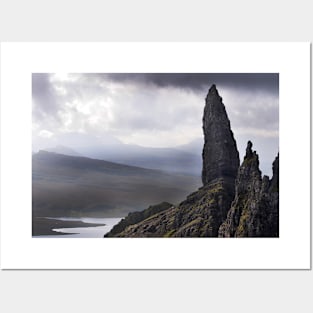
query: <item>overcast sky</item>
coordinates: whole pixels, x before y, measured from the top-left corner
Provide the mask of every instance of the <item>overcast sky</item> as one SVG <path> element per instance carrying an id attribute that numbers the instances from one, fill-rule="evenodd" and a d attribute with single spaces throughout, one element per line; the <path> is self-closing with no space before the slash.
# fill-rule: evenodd
<path id="1" fill-rule="evenodd" d="M 124 143 L 128 143 L 151 147 L 172 147 L 190 142 L 195 139 L 203 137 L 202 128 L 202 118 L 206 95 L 210 86 L 214 83 L 223 99 L 239 149 L 242 158 L 247 140 L 254 142 L 254 146 L 267 168 L 273 160 L 278 151 L 279 105 L 279 79 L 278 74 L 188 74 L 179 73 L 151 74 L 39 74 L 33 74 L 32 81 L 33 109 L 33 151 L 65 143 L 63 139 L 77 133 L 86 135 L 80 136 L 80 145 L 100 144 L 117 139 Z M 81 138 L 86 138 L 84 143 Z"/>

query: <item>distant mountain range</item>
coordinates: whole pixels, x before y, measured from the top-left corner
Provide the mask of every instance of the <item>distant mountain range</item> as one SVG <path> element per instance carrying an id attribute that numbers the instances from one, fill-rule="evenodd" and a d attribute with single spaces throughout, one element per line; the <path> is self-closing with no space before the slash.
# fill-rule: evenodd
<path id="1" fill-rule="evenodd" d="M 74 156 L 83 156 L 76 151 L 75 150 L 65 146 L 61 145 L 56 145 L 58 146 L 53 147 L 43 150 L 44 151 L 56 153 L 65 155 Z"/>
<path id="2" fill-rule="evenodd" d="M 32 161 L 32 186 L 33 216 L 88 216 L 111 217 L 121 217 L 132 211 L 142 210 L 151 204 L 166 201 L 176 204 L 182 201 L 189 192 L 200 186 L 200 177 L 188 175 L 168 173 L 162 171 L 126 165 L 102 160 L 43 151 L 33 154 Z M 76 153 L 67 148 L 66 153 Z"/>
<path id="3" fill-rule="evenodd" d="M 91 158 L 109 161 L 139 167 L 162 170 L 173 173 L 180 173 L 201 177 L 202 162 L 201 155 L 203 143 L 203 139 L 198 139 L 190 143 L 173 148 L 154 148 L 135 145 L 124 144 L 120 142 L 112 142 L 106 145 L 99 144 L 94 146 L 90 146 L 86 145 L 81 147 L 77 146 L 73 148 L 67 146 L 59 145 L 55 147 L 45 148 L 44 151 L 54 152 L 66 155 L 75 156 L 83 156 Z"/>

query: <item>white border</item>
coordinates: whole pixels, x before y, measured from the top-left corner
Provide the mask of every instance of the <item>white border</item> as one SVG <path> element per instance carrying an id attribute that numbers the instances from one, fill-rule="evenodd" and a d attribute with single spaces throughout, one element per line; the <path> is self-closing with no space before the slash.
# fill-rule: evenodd
<path id="1" fill-rule="evenodd" d="M 310 264 L 310 55 L 310 43 L 2 43 L 1 48 L 1 267 L 5 269 L 182 269 L 310 269 Z M 219 238 L 145 239 L 35 239 L 31 238 L 31 76 L 32 72 L 208 72 L 280 72 L 280 238 L 272 239 L 223 239 Z"/>

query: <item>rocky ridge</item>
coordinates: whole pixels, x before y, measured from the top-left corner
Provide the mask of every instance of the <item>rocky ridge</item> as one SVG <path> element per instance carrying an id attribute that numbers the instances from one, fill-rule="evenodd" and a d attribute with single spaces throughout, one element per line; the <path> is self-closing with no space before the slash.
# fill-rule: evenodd
<path id="1" fill-rule="evenodd" d="M 126 227 L 119 233 L 109 234 L 109 236 L 124 237 L 278 237 L 279 161 L 278 156 L 273 163 L 273 177 L 271 181 L 267 176 L 261 177 L 258 155 L 252 149 L 252 143 L 248 142 L 245 159 L 239 168 L 239 155 L 228 117 L 222 99 L 219 95 L 215 85 L 211 86 L 207 95 L 203 118 L 204 145 L 202 154 L 203 160 L 203 166 L 202 175 L 203 187 L 188 196 L 182 203 L 152 215 L 138 223 L 134 223 Z"/>
<path id="2" fill-rule="evenodd" d="M 236 191 L 235 198 L 227 215 L 226 219 L 219 228 L 218 237 L 278 237 L 278 223 L 279 191 L 279 156 L 277 156 L 273 164 L 273 176 L 271 180 L 265 175 L 262 179 L 259 167 L 259 159 L 256 151 L 252 151 L 252 143 L 249 141 L 247 145 L 246 154 L 243 162 L 238 172 L 238 176 L 236 182 Z"/>

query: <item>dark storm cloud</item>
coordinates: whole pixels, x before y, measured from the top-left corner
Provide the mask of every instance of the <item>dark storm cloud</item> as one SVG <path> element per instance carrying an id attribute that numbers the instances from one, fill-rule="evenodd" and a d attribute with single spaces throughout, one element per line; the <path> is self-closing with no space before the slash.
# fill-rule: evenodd
<path id="1" fill-rule="evenodd" d="M 91 99 L 99 103 L 110 96 L 114 104 L 110 110 L 114 116 L 114 120 L 111 125 L 124 126 L 133 129 L 167 129 L 177 124 L 180 120 L 186 122 L 193 114 L 194 108 L 198 111 L 197 106 L 186 104 L 188 100 L 186 92 L 190 91 L 199 98 L 198 103 L 204 98 L 208 89 L 211 84 L 216 84 L 231 117 L 232 123 L 235 127 L 266 128 L 271 129 L 278 128 L 278 93 L 279 75 L 272 73 L 103 73 L 67 74 L 71 77 L 57 77 L 53 74 L 37 73 L 32 76 L 33 108 L 33 120 L 45 125 L 45 129 L 52 131 L 54 127 L 62 126 L 67 119 L 73 127 L 78 126 L 85 128 L 88 123 L 83 107 L 87 108 Z M 124 87 L 113 95 L 110 86 L 112 82 Z M 170 89 L 180 91 L 175 96 L 165 92 Z M 98 112 L 94 111 L 95 117 L 107 115 L 103 110 Z M 77 109 L 77 100 L 81 103 L 79 113 Z M 161 120 L 152 117 L 158 115 L 163 116 Z M 168 109 L 171 113 L 164 114 Z M 180 93 L 184 96 L 179 98 Z M 101 121 L 104 126 L 105 121 Z"/>
<path id="2" fill-rule="evenodd" d="M 73 99 L 81 99 L 99 94 L 104 95 L 107 91 L 105 87 L 108 81 L 124 84 L 154 86 L 158 88 L 169 88 L 169 87 L 192 91 L 198 94 L 202 93 L 204 98 L 208 89 L 213 83 L 217 85 L 218 89 L 231 89 L 239 93 L 244 92 L 269 94 L 278 97 L 279 83 L 279 74 L 271 73 L 114 73 L 92 74 L 80 74 L 78 81 L 62 81 L 59 85 L 66 89 L 67 95 L 62 97 L 62 101 L 60 104 L 60 97 L 57 93 L 55 88 L 58 84 L 51 82 L 51 74 L 43 73 L 34 73 L 32 77 L 32 90 L 33 100 L 36 105 L 34 108 L 34 118 L 41 119 L 45 116 L 53 116 L 57 119 L 56 113 L 62 104 Z"/>
<path id="3" fill-rule="evenodd" d="M 110 74 L 97 74 L 99 75 L 116 82 L 127 82 L 145 84 L 152 84 L 158 87 L 172 87 L 176 88 L 189 89 L 196 92 L 209 88 L 212 84 L 216 84 L 218 87 L 233 88 L 243 91 L 259 91 L 272 94 L 278 94 L 279 84 L 279 73 L 112 73 Z"/>

